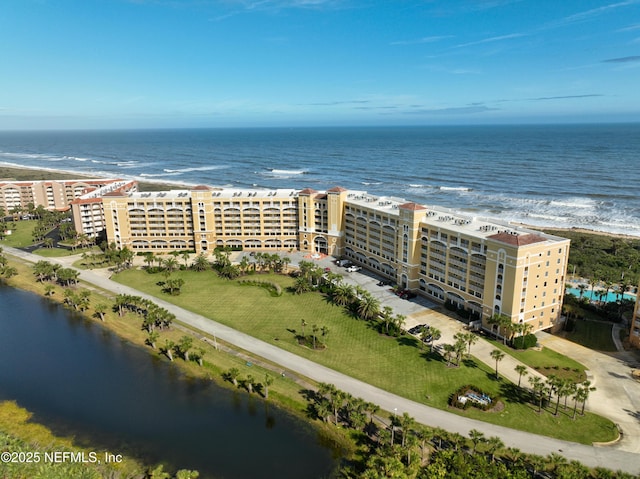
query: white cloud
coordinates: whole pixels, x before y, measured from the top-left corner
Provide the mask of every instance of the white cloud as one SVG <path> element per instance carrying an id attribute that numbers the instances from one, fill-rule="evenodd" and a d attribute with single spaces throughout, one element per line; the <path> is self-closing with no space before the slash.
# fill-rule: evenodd
<path id="1" fill-rule="evenodd" d="M 460 44 L 455 47 L 460 48 L 471 46 L 483 44 L 490 43 L 518 38 L 523 37 L 528 35 L 524 33 L 515 33 L 511 34 L 504 35 L 491 37 L 476 41 Z"/>

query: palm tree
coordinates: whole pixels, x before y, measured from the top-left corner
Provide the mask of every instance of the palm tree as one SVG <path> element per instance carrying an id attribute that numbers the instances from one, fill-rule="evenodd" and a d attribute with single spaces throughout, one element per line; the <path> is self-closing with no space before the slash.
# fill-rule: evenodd
<path id="1" fill-rule="evenodd" d="M 536 454 L 530 454 L 527 458 L 527 463 L 531 466 L 532 470 L 532 477 L 538 477 L 538 472 L 546 466 L 546 461 L 544 457 Z"/>
<path id="2" fill-rule="evenodd" d="M 334 387 L 329 392 L 329 402 L 332 408 L 334 415 L 335 424 L 337 427 L 339 419 L 339 415 L 338 411 L 342 406 L 344 399 L 345 393 L 341 391 Z"/>
<path id="3" fill-rule="evenodd" d="M 398 421 L 403 433 L 401 447 L 405 447 L 407 436 L 409 435 L 411 427 L 413 427 L 416 422 L 414 418 L 411 417 L 408 413 L 404 412 L 398 419 Z"/>
<path id="4" fill-rule="evenodd" d="M 162 352 L 167 356 L 170 361 L 173 361 L 173 356 L 172 352 L 175 347 L 175 343 L 174 342 L 167 339 L 166 338 L 164 347 L 162 348 Z"/>
<path id="5" fill-rule="evenodd" d="M 495 369 L 496 379 L 499 380 L 498 367 L 498 363 L 503 360 L 505 356 L 504 352 L 498 349 L 494 349 L 490 354 L 491 358 L 495 360 L 496 364 Z"/>
<path id="6" fill-rule="evenodd" d="M 587 288 L 587 286 L 585 284 L 581 283 L 578 285 L 579 295 L 579 299 L 582 299 L 585 291 Z"/>
<path id="7" fill-rule="evenodd" d="M 464 336 L 464 340 L 465 340 L 468 346 L 467 357 L 470 357 L 472 345 L 478 342 L 479 338 L 472 332 L 467 332 Z"/>
<path id="8" fill-rule="evenodd" d="M 595 278 L 589 278 L 588 283 L 590 287 L 590 301 L 593 301 L 594 289 L 598 282 Z"/>
<path id="9" fill-rule="evenodd" d="M 18 274 L 17 268 L 16 268 L 12 266 L 3 266 L 0 270 L 0 275 L 8 279 Z M 51 285 L 46 285 L 49 286 Z"/>
<path id="10" fill-rule="evenodd" d="M 247 256 L 243 256 L 238 264 L 239 267 L 242 273 L 242 274 L 246 274 L 249 268 L 250 263 L 248 258 Z"/>
<path id="11" fill-rule="evenodd" d="M 435 341 L 440 339 L 442 334 L 440 330 L 437 328 L 433 327 L 432 326 L 430 330 L 432 338 L 430 346 L 430 351 L 432 354 L 433 350 Z"/>
<path id="12" fill-rule="evenodd" d="M 509 447 L 504 451 L 504 456 L 509 460 L 512 465 L 516 465 L 521 459 L 523 455 L 521 450 L 517 448 L 513 447 Z"/>
<path id="13" fill-rule="evenodd" d="M 456 365 L 459 366 L 460 361 L 463 355 L 467 348 L 465 340 L 462 338 L 458 338 L 454 344 L 454 351 L 456 358 Z"/>
<path id="14" fill-rule="evenodd" d="M 160 333 L 154 330 L 148 331 L 148 335 L 146 341 L 148 345 L 152 347 L 152 349 L 156 350 L 156 344 L 160 336 Z"/>
<path id="15" fill-rule="evenodd" d="M 200 367 L 204 366 L 203 365 L 203 360 L 206 353 L 206 351 L 202 348 L 195 348 L 193 352 L 190 354 L 191 358 L 197 362 Z"/>
<path id="16" fill-rule="evenodd" d="M 188 251 L 184 251 L 181 255 L 182 258 L 184 262 L 184 267 L 187 268 L 188 266 L 188 261 L 190 257 L 190 253 Z"/>
<path id="17" fill-rule="evenodd" d="M 307 321 L 305 319 L 301 319 L 302 335 L 303 339 L 305 336 L 305 328 L 307 324 Z"/>
<path id="18" fill-rule="evenodd" d="M 154 253 L 150 251 L 146 252 L 145 252 L 143 256 L 145 262 L 147 266 L 147 268 L 151 268 L 152 265 L 154 261 Z"/>
<path id="19" fill-rule="evenodd" d="M 447 343 L 443 345 L 444 355 L 447 362 L 447 366 L 451 366 L 451 358 L 455 351 L 455 349 L 454 345 Z"/>
<path id="20" fill-rule="evenodd" d="M 478 444 L 485 441 L 485 438 L 484 433 L 476 429 L 470 429 L 469 434 L 470 438 L 473 445 L 472 453 L 475 454 Z"/>
<path id="21" fill-rule="evenodd" d="M 377 299 L 372 296 L 367 294 L 359 302 L 357 312 L 360 317 L 365 320 L 369 320 L 373 319 L 379 315 L 380 309 L 380 303 Z"/>
<path id="22" fill-rule="evenodd" d="M 105 320 L 105 314 L 108 308 L 104 303 L 100 303 L 95 306 L 95 312 L 104 323 Z"/>
<path id="23" fill-rule="evenodd" d="M 421 332 L 420 336 L 421 342 L 421 348 L 424 348 L 424 344 L 428 342 L 433 339 L 432 334 L 429 329 L 423 329 Z"/>
<path id="24" fill-rule="evenodd" d="M 565 457 L 555 452 L 553 452 L 547 456 L 547 464 L 551 472 L 557 472 L 558 468 L 568 462 Z"/>
<path id="25" fill-rule="evenodd" d="M 308 280 L 302 276 L 297 278 L 296 279 L 293 286 L 293 290 L 295 294 L 300 294 L 305 293 L 311 291 L 312 287 Z"/>
<path id="26" fill-rule="evenodd" d="M 588 400 L 590 393 L 596 390 L 596 388 L 591 386 L 591 383 L 588 379 L 581 384 L 581 391 L 582 389 L 581 398 L 582 404 L 581 415 L 584 415 L 586 400 Z"/>
<path id="27" fill-rule="evenodd" d="M 531 376 L 528 380 L 534 392 L 534 396 L 538 399 L 538 413 L 540 413 L 542 409 L 542 402 L 546 386 L 543 381 L 539 376 Z"/>
<path id="28" fill-rule="evenodd" d="M 232 368 L 226 373 L 227 377 L 231 380 L 235 387 L 238 387 L 238 383 L 239 371 L 237 368 Z"/>
<path id="29" fill-rule="evenodd" d="M 570 394 L 570 382 L 566 379 L 555 377 L 554 376 L 551 385 L 555 389 L 556 397 L 556 406 L 554 416 L 558 416 L 559 405 L 561 398 L 566 396 L 566 395 Z"/>
<path id="30" fill-rule="evenodd" d="M 265 373 L 264 386 L 264 395 L 265 399 L 268 399 L 269 395 L 269 387 L 273 384 L 274 380 L 272 376 L 267 373 L 266 375 Z"/>
<path id="31" fill-rule="evenodd" d="M 487 441 L 487 451 L 491 456 L 491 462 L 493 463 L 495 460 L 495 453 L 500 449 L 504 448 L 505 444 L 500 438 L 496 436 L 491 436 Z"/>
<path id="32" fill-rule="evenodd" d="M 393 322 L 394 336 L 398 336 L 400 335 L 406 320 L 406 316 L 399 314 L 398 314 L 393 317 Z"/>
<path id="33" fill-rule="evenodd" d="M 393 309 L 389 306 L 384 306 L 382 311 L 381 314 L 381 321 L 384 325 L 386 334 L 389 335 L 389 327 L 391 323 L 392 325 L 393 319 Z"/>
<path id="34" fill-rule="evenodd" d="M 528 375 L 528 369 L 525 365 L 519 364 L 514 369 L 519 375 L 518 389 L 519 387 L 520 389 L 521 381 L 522 377 Z"/>
<path id="35" fill-rule="evenodd" d="M 332 299 L 334 303 L 340 306 L 344 306 L 348 304 L 352 301 L 353 295 L 353 286 L 343 283 L 341 283 L 334 287 L 332 293 Z"/>
<path id="36" fill-rule="evenodd" d="M 252 375 L 247 375 L 247 377 L 245 381 L 245 384 L 249 393 L 252 393 L 253 391 L 253 387 L 255 383 L 255 381 Z"/>
<path id="37" fill-rule="evenodd" d="M 163 267 L 166 275 L 168 276 L 179 267 L 177 261 L 175 257 L 169 257 L 171 258 L 166 258 L 163 262 Z"/>
<path id="38" fill-rule="evenodd" d="M 285 256 L 284 255 L 281 260 L 283 268 L 283 273 L 287 274 L 288 266 L 291 262 L 291 260 L 289 257 Z"/>
<path id="39" fill-rule="evenodd" d="M 329 401 L 325 398 L 320 399 L 315 405 L 315 409 L 316 415 L 320 418 L 325 422 L 328 422 L 331 414 L 331 407 Z"/>
<path id="40" fill-rule="evenodd" d="M 189 351 L 192 347 L 193 343 L 193 338 L 185 335 L 181 337 L 180 341 L 178 342 L 177 347 L 178 352 L 182 355 L 184 360 L 188 362 L 189 360 Z"/>
<path id="41" fill-rule="evenodd" d="M 201 272 L 207 270 L 210 266 L 208 261 L 206 257 L 203 253 L 199 253 L 194 259 L 192 263 L 191 267 L 194 271 Z"/>

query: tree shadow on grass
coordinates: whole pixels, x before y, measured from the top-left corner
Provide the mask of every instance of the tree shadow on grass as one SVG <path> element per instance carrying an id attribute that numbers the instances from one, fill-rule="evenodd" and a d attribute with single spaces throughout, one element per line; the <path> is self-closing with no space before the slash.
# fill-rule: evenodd
<path id="1" fill-rule="evenodd" d="M 478 364 L 473 359 L 469 358 L 466 358 L 462 360 L 462 364 L 466 367 L 471 368 L 478 368 Z"/>
<path id="2" fill-rule="evenodd" d="M 397 343 L 401 346 L 418 347 L 419 347 L 419 342 L 415 337 L 411 336 L 404 335 L 396 338 Z"/>
<path id="3" fill-rule="evenodd" d="M 445 361 L 444 357 L 441 355 L 435 350 L 431 351 L 429 350 L 425 350 L 419 355 L 428 362 L 437 362 L 444 363 Z"/>
<path id="4" fill-rule="evenodd" d="M 322 396 L 315 391 L 310 389 L 303 389 L 298 392 L 306 401 L 307 403 L 305 410 L 305 414 L 308 418 L 313 419 L 319 419 L 317 408 L 317 404 L 323 399 Z"/>
<path id="5" fill-rule="evenodd" d="M 531 396 L 529 392 L 520 387 L 510 382 L 502 382 L 499 388 L 500 396 L 504 398 L 509 402 L 518 403 L 522 404 L 530 402 Z"/>

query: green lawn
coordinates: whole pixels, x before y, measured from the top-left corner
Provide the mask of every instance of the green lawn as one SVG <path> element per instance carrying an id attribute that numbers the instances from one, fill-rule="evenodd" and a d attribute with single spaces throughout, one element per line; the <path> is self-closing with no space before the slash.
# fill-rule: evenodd
<path id="1" fill-rule="evenodd" d="M 102 251 L 97 247 L 86 249 L 81 249 L 79 248 L 74 251 L 74 250 L 63 248 L 39 248 L 33 251 L 33 253 L 47 258 L 54 257 L 61 257 L 77 255 L 86 252 L 95 252 L 99 253 Z"/>
<path id="2" fill-rule="evenodd" d="M 547 376 L 554 375 L 563 378 L 568 378 L 575 382 L 581 382 L 586 380 L 585 366 L 578 362 L 566 356 L 547 348 L 536 350 L 532 348 L 527 350 L 515 350 L 508 346 L 503 345 L 503 342 L 487 338 L 490 343 L 509 354 L 528 366 Z"/>
<path id="3" fill-rule="evenodd" d="M 573 331 L 566 333 L 565 338 L 591 349 L 603 351 L 617 351 L 612 338 L 612 332 L 613 324 L 608 322 L 594 321 L 575 320 L 575 326 Z"/>
<path id="4" fill-rule="evenodd" d="M 356 378 L 416 401 L 446 410 L 449 395 L 464 384 L 473 384 L 495 396 L 501 396 L 507 406 L 499 413 L 485 413 L 471 409 L 461 414 L 478 419 L 518 429 L 533 431 L 564 439 L 587 443 L 612 439 L 616 434 L 614 425 L 608 420 L 592 415 L 572 421 L 566 413 L 556 418 L 547 413 L 538 416 L 531 404 L 520 401 L 522 392 L 505 380 L 495 381 L 492 367 L 472 359 L 464 366 L 449 369 L 440 356 L 419 348 L 414 337 L 390 338 L 379 334 L 365 322 L 351 318 L 339 307 L 333 305 L 318 293 L 296 295 L 286 292 L 280 297 L 274 297 L 261 287 L 240 286 L 237 282 L 222 280 L 212 271 L 199 273 L 188 271 L 175 272 L 173 277 L 185 279 L 181 295 L 172 297 L 161 293 L 157 283 L 164 280 L 163 275 L 152 275 L 140 270 L 129 270 L 114 276 L 115 280 L 151 294 L 157 295 L 178 305 L 250 334 L 260 339 Z M 299 345 L 295 336 L 301 333 L 303 318 L 307 324 L 305 333 L 309 334 L 313 325 L 329 327 L 326 351 L 314 351 Z M 290 277 L 276 275 L 260 275 L 259 279 L 277 282 L 285 288 L 294 282 Z"/>
<path id="5" fill-rule="evenodd" d="M 19 248 L 28 246 L 33 244 L 33 239 L 32 232 L 37 223 L 37 220 L 21 220 L 13 222 L 16 227 L 12 230 L 12 234 L 6 236 L 4 240 L 0 241 L 0 246 L 4 245 Z"/>

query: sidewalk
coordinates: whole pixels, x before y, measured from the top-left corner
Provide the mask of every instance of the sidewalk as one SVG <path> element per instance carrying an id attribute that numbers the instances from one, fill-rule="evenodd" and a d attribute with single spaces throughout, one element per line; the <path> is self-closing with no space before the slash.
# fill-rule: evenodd
<path id="1" fill-rule="evenodd" d="M 415 402 L 380 389 L 315 363 L 248 335 L 154 297 L 117 283 L 91 271 L 81 271 L 80 279 L 117 294 L 130 294 L 147 298 L 176 315 L 180 321 L 196 329 L 212 335 L 237 347 L 251 352 L 286 369 L 317 381 L 334 384 L 337 388 L 374 403 L 388 411 L 397 410 L 399 414 L 406 412 L 415 418 L 417 422 L 459 433 L 466 436 L 471 429 L 481 430 L 487 437 L 498 436 L 506 444 L 526 452 L 545 456 L 553 452 L 559 452 L 570 460 L 577 460 L 590 467 L 600 466 L 636 474 L 640 474 L 640 456 L 618 448 L 603 448 L 583 445 L 511 429 L 459 416 Z M 36 262 L 43 258 L 12 248 L 5 248 L 5 252 L 29 262 Z M 390 302 L 395 298 L 407 310 L 415 310 L 413 314 L 424 311 L 424 307 L 391 295 Z M 446 324 L 447 334 L 454 334 L 457 322 L 441 315 L 439 320 Z M 482 354 L 482 348 L 478 342 L 471 353 L 477 355 L 476 347 Z M 47 261 L 69 264 L 49 257 Z M 503 364 L 502 368 L 506 371 L 511 367 Z M 378 281 L 371 279 L 373 286 Z"/>

